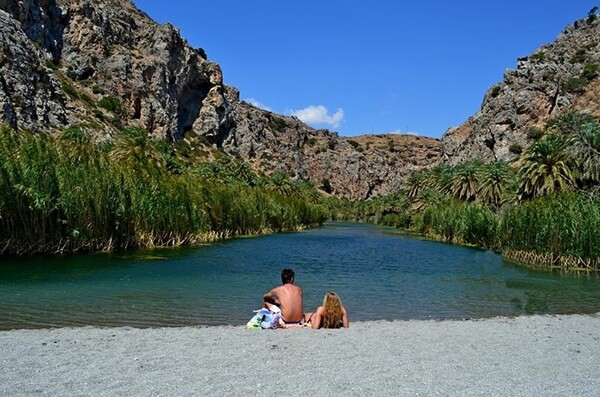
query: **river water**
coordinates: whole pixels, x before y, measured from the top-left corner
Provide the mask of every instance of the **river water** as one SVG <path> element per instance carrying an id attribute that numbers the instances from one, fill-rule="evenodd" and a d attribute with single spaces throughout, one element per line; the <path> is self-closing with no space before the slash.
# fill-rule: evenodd
<path id="1" fill-rule="evenodd" d="M 457 246 L 404 235 L 396 229 L 356 223 L 331 223 L 322 228 L 300 232 L 224 241 L 196 248 L 143 250 L 133 252 L 8 259 L 3 258 L 0 263 L 0 329 L 38 328 L 93 325 L 146 327 L 198 325 L 244 325 L 260 306 L 263 292 L 280 283 L 280 269 L 290 267 L 296 271 L 296 283 L 304 289 L 305 311 L 313 311 L 320 303 L 325 292 L 332 289 L 340 295 L 352 321 L 411 319 L 479 318 L 540 313 L 600 313 L 600 277 L 593 275 L 564 274 L 533 270 L 505 261 L 495 252 Z"/>

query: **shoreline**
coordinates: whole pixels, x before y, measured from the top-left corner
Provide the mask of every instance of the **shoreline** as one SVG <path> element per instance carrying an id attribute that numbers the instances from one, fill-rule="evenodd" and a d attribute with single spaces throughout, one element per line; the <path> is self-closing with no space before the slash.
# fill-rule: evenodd
<path id="1" fill-rule="evenodd" d="M 600 313 L 589 315 L 541 315 L 460 320 L 416 320 L 352 322 L 349 329 L 331 330 L 245 330 L 243 326 L 208 326 L 161 328 L 108 328 L 86 327 L 0 331 L 0 395 L 21 396 L 87 395 L 102 396 L 168 396 L 195 395 L 232 396 L 285 394 L 298 396 L 313 393 L 325 395 L 464 396 L 535 396 L 564 395 L 593 396 L 600 388 Z"/>

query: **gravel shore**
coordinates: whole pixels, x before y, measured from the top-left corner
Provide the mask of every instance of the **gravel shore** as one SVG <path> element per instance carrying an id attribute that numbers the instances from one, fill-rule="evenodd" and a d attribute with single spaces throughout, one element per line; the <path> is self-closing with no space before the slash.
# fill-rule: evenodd
<path id="1" fill-rule="evenodd" d="M 17 330 L 0 332 L 0 396 L 271 396 L 275 395 L 302 396 L 313 394 L 332 396 L 598 396 L 600 388 L 600 314 L 593 315 L 543 316 L 456 321 L 354 322 L 348 330 L 246 330 L 241 327 L 193 327 L 148 329 L 87 327 L 38 330 Z"/>

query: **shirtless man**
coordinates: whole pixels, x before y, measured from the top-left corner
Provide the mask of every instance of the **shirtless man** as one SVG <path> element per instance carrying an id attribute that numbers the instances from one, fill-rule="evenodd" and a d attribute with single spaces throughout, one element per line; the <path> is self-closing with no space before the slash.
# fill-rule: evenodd
<path id="1" fill-rule="evenodd" d="M 290 269 L 283 269 L 281 273 L 281 277 L 283 285 L 274 288 L 262 296 L 265 303 L 265 307 L 269 308 L 273 304 L 278 306 L 281 311 L 282 318 L 285 324 L 301 324 L 303 320 L 303 302 L 302 291 L 300 287 L 294 285 L 294 271 Z"/>

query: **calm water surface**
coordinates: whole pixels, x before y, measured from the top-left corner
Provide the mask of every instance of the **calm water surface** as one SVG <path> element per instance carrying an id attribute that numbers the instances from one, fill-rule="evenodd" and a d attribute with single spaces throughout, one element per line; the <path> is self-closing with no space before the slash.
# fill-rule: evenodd
<path id="1" fill-rule="evenodd" d="M 2 259 L 0 263 L 0 329 L 95 325 L 148 327 L 161 326 L 245 324 L 260 305 L 263 292 L 280 283 L 280 269 L 291 266 L 296 272 L 296 283 L 304 288 L 305 311 L 315 310 L 327 290 L 335 290 L 340 294 L 352 320 L 368 320 L 472 318 L 539 313 L 600 313 L 600 277 L 535 271 L 507 262 L 491 251 L 467 248 L 405 236 L 393 229 L 364 224 L 334 223 L 320 229 L 256 238 L 238 239 L 192 249 L 168 249 L 106 254 L 18 259 Z"/>

